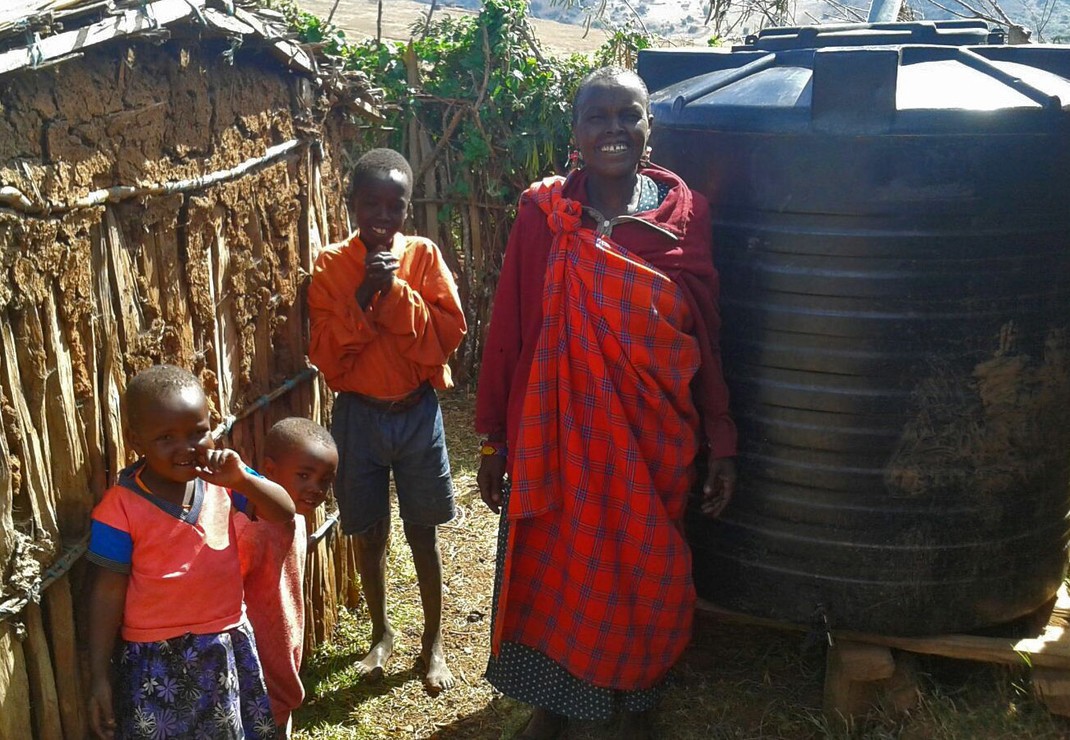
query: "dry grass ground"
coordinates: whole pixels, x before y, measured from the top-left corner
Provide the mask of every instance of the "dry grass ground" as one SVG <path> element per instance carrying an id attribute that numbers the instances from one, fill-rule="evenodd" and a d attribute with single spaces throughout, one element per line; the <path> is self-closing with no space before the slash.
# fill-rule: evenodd
<path id="1" fill-rule="evenodd" d="M 389 610 L 401 636 L 397 654 L 381 684 L 364 683 L 352 668 L 368 648 L 369 623 L 363 609 L 344 615 L 334 641 L 307 659 L 304 679 L 309 698 L 296 716 L 297 737 L 306 740 L 405 738 L 493 740 L 512 737 L 526 721 L 527 709 L 495 693 L 482 677 L 489 646 L 489 627 L 497 519 L 480 502 L 475 482 L 477 438 L 471 430 L 472 400 L 463 390 L 444 395 L 443 406 L 460 510 L 459 518 L 441 529 L 446 585 L 444 623 L 447 653 L 459 685 L 435 698 L 426 694 L 415 668 L 422 622 L 414 570 L 399 526 L 395 526 L 389 559 Z M 820 714 L 825 651 L 796 634 L 701 620 L 693 645 L 672 675 L 657 721 L 665 740 L 708 738 L 717 740 L 834 738 L 876 740 L 885 738 L 971 740 L 1070 738 L 1070 721 L 1050 717 L 1032 698 L 1026 666 L 1017 670 L 962 662 L 927 660 L 918 662 L 922 683 L 920 704 L 905 718 L 879 712 L 851 727 L 828 721 Z M 609 740 L 613 733 L 597 724 L 587 723 L 569 730 L 570 739 Z"/>

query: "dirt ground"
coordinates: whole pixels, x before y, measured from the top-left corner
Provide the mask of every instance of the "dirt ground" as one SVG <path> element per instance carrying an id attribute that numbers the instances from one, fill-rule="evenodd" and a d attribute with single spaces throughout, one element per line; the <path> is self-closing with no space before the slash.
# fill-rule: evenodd
<path id="1" fill-rule="evenodd" d="M 605 33 L 593 28 L 586 35 L 583 27 L 551 21 L 533 19 L 532 23 L 537 37 L 545 50 L 555 54 L 590 53 L 597 49 L 606 39 Z M 356 40 L 376 37 L 378 6 L 377 0 L 342 0 L 336 9 L 332 22 L 345 31 L 348 38 Z M 414 23 L 426 17 L 430 5 L 409 0 L 388 0 L 384 4 L 384 16 L 382 20 L 382 38 L 395 41 L 406 41 L 411 37 L 410 29 Z M 298 0 L 298 5 L 309 12 L 327 19 L 335 0 Z M 442 14 L 472 14 L 472 11 L 448 7 L 435 10 L 436 17 Z"/>

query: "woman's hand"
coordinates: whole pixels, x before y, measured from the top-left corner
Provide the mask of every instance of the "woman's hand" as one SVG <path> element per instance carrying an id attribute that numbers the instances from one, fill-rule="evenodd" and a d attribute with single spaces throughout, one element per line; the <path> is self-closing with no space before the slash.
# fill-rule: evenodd
<path id="1" fill-rule="evenodd" d="M 495 454 L 482 456 L 477 477 L 477 484 L 483 501 L 495 514 L 500 513 L 502 498 L 504 478 L 507 466 L 506 456 Z"/>
<path id="2" fill-rule="evenodd" d="M 702 513 L 709 518 L 715 518 L 721 514 L 731 499 L 735 491 L 737 476 L 734 458 L 728 457 L 716 458 L 711 456 L 709 460 L 707 480 L 704 485 L 701 506 Z"/>

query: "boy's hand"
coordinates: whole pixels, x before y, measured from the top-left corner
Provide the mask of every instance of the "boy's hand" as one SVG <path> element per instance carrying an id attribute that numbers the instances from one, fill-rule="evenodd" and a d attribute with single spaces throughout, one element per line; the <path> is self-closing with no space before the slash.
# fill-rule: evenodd
<path id="1" fill-rule="evenodd" d="M 238 453 L 230 449 L 213 449 L 206 452 L 203 459 L 199 461 L 196 470 L 198 476 L 208 482 L 225 488 L 240 489 L 246 480 L 246 474 L 244 465 Z"/>
<path id="2" fill-rule="evenodd" d="M 392 288 L 396 273 L 399 267 L 399 259 L 389 251 L 369 252 L 365 259 L 365 276 L 356 293 L 356 300 L 363 310 L 367 307 L 376 294 L 384 294 Z"/>
<path id="3" fill-rule="evenodd" d="M 500 513 L 504 477 L 506 470 L 506 458 L 502 455 L 485 455 L 481 457 L 480 465 L 477 475 L 477 483 L 482 500 L 495 514 Z"/>
<path id="4" fill-rule="evenodd" d="M 381 292 L 384 293 L 392 287 L 400 263 L 398 257 L 389 251 L 369 253 L 366 257 L 365 262 L 366 273 L 365 282 L 369 282 Z"/>
<path id="5" fill-rule="evenodd" d="M 105 740 L 109 740 L 114 737 L 116 724 L 114 719 L 111 688 L 110 683 L 107 679 L 99 679 L 92 682 L 88 702 L 88 710 L 90 727 L 94 735 Z"/>
<path id="6" fill-rule="evenodd" d="M 737 475 L 734 458 L 729 457 L 715 458 L 711 456 L 709 460 L 707 480 L 704 485 L 702 499 L 700 508 L 703 514 L 711 519 L 720 515 L 731 499 L 736 487 Z"/>

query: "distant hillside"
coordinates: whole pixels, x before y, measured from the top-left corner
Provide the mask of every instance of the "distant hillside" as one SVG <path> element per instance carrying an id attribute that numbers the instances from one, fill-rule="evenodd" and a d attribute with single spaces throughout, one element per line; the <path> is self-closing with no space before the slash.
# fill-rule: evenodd
<path id="1" fill-rule="evenodd" d="M 687 37 L 701 41 L 710 35 L 710 30 L 704 27 L 707 0 L 630 0 L 630 4 L 640 14 L 643 24 L 650 33 L 665 37 Z M 1034 33 L 1034 39 L 1050 42 L 1070 43 L 1070 0 L 1053 0 L 1054 6 L 1049 19 L 1040 31 L 1040 39 Z M 792 5 L 795 25 L 803 25 L 844 19 L 844 15 L 823 0 L 796 0 Z M 550 0 L 530 0 L 533 17 L 580 25 L 586 22 L 587 14 L 578 8 L 568 9 L 553 5 Z M 1011 18 L 1031 29 L 1036 29 L 1041 19 L 1033 9 L 1044 6 L 1047 0 L 1001 0 L 1000 4 Z M 613 25 L 635 24 L 635 16 L 621 0 L 609 0 L 607 16 Z M 906 0 L 920 17 L 935 20 L 954 17 L 927 0 Z M 440 0 L 439 5 L 475 9 L 481 5 L 480 0 Z M 864 15 L 868 10 L 868 2 L 845 2 L 841 4 L 857 9 Z M 955 7 L 954 0 L 940 0 L 941 5 Z M 416 0 L 426 4 L 431 0 Z M 756 30 L 748 28 L 744 32 Z"/>
<path id="2" fill-rule="evenodd" d="M 1002 0 L 1000 5 L 1010 18 L 1034 31 L 1033 40 L 1051 43 L 1070 43 L 1070 0 L 1054 0 L 1050 17 L 1045 24 L 1038 15 L 1037 8 L 1045 3 L 1041 0 Z M 912 0 L 911 5 L 923 9 L 925 18 L 934 19 L 952 18 L 950 14 L 933 5 L 926 0 Z M 941 2 L 945 6 L 954 7 L 953 3 Z M 1038 25 L 1044 25 L 1039 30 L 1040 39 L 1036 33 Z"/>

